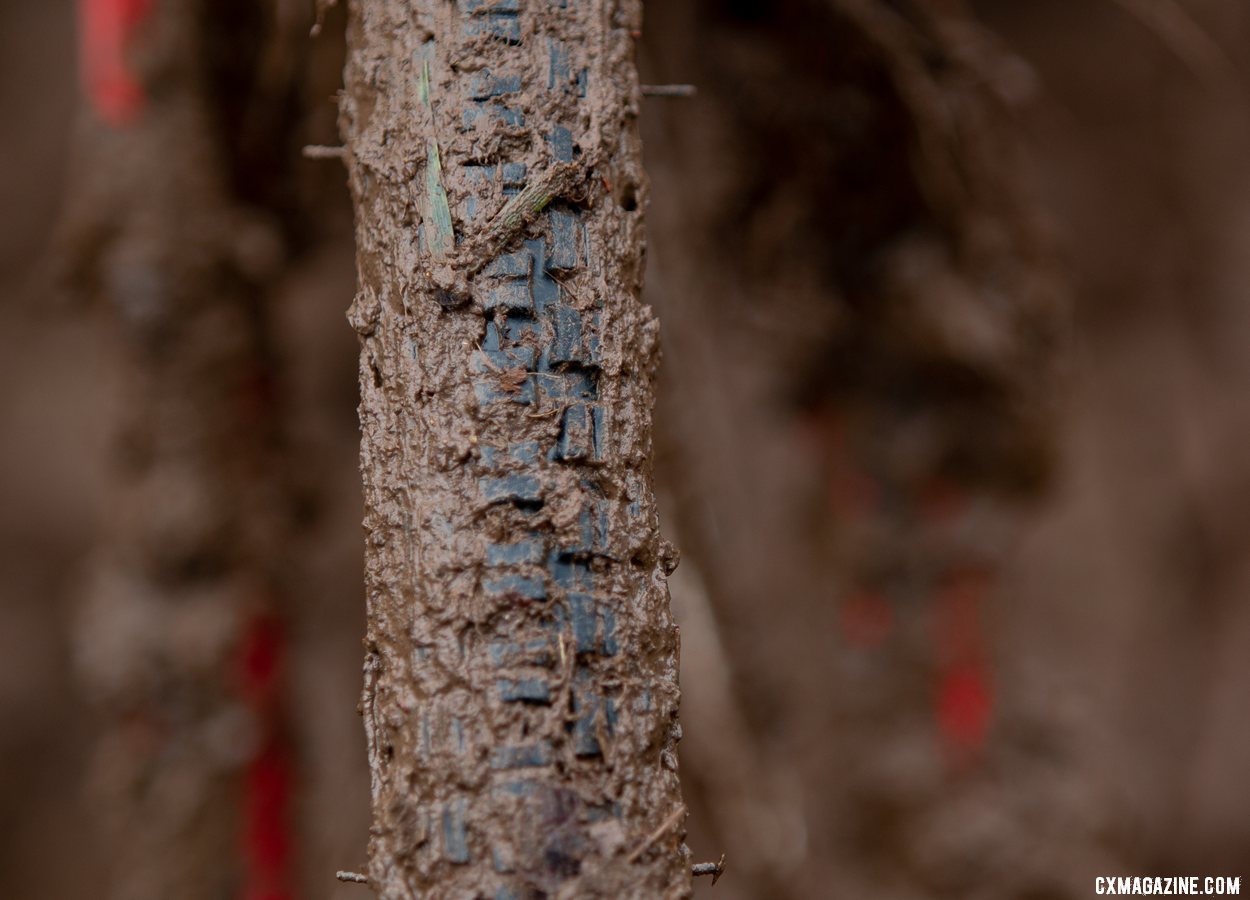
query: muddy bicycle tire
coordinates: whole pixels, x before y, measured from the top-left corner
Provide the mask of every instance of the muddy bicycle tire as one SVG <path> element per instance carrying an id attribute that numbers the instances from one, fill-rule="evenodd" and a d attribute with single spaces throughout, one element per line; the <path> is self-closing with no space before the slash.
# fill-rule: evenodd
<path id="1" fill-rule="evenodd" d="M 369 881 L 382 897 L 681 897 L 691 890 L 677 769 L 677 639 L 664 578 L 672 557 L 661 545 L 651 481 L 651 413 L 659 327 L 641 301 L 643 177 L 636 121 L 641 97 L 632 58 L 641 5 L 597 0 L 416 2 L 363 0 L 350 5 L 349 52 L 342 117 L 357 224 L 359 292 L 348 317 L 361 336 L 362 468 L 366 500 L 368 629 L 364 702 L 373 802 Z"/>

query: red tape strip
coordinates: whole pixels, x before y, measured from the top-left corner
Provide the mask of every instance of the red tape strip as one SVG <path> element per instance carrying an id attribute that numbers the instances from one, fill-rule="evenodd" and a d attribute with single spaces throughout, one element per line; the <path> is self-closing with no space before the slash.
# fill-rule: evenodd
<path id="1" fill-rule="evenodd" d="M 134 34 L 149 14 L 155 0 L 79 0 L 80 42 L 80 68 L 86 93 L 96 114 L 105 122 L 115 127 L 123 127 L 135 121 L 145 106 L 146 96 L 142 85 L 130 69 L 127 58 Z"/>
<path id="2" fill-rule="evenodd" d="M 243 835 L 245 866 L 244 900 L 292 900 L 293 895 L 288 886 L 292 854 L 289 824 L 294 780 L 293 763 L 282 729 L 280 694 L 284 637 L 279 623 L 273 616 L 261 614 L 254 618 L 245 634 L 240 661 L 242 697 L 258 722 L 261 738 L 257 753 L 248 764 L 244 781 Z"/>

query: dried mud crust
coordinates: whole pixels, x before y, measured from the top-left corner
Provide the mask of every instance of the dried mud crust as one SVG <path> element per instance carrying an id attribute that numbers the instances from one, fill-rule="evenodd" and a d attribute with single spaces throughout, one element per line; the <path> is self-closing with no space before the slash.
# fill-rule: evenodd
<path id="1" fill-rule="evenodd" d="M 348 317 L 361 336 L 362 467 L 366 498 L 368 628 L 364 702 L 373 798 L 370 881 L 382 897 L 681 897 L 690 891 L 689 861 L 679 823 L 644 847 L 647 837 L 682 808 L 676 770 L 677 634 L 671 618 L 651 482 L 651 414 L 658 325 L 640 302 L 642 173 L 635 121 L 640 96 L 631 55 L 641 9 L 633 2 L 430 0 L 421 3 L 361 2 L 351 5 L 350 51 L 342 113 L 357 220 L 360 292 Z M 515 224 L 500 230 L 500 215 L 553 183 Z"/>

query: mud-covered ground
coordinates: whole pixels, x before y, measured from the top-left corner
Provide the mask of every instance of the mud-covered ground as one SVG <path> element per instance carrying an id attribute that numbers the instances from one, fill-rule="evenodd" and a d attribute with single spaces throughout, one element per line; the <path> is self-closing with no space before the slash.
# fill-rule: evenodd
<path id="1" fill-rule="evenodd" d="M 835 65 L 828 44 L 748 2 L 698 3 L 652 3 L 640 60 L 644 81 L 699 82 L 696 99 L 647 99 L 642 130 L 653 180 L 648 295 L 660 315 L 665 339 L 657 438 L 664 530 L 686 552 L 673 584 L 684 649 L 683 773 L 695 859 L 728 855 L 729 874 L 698 897 L 971 896 L 976 886 L 994 896 L 1061 896 L 1073 872 L 1246 874 L 1250 666 L 1240 649 L 1250 634 L 1244 446 L 1250 319 L 1244 314 L 1250 215 L 1245 59 L 1250 17 L 1236 0 L 1191 5 L 1196 24 L 1141 15 L 1146 3 L 981 0 L 975 10 L 1002 42 L 990 70 L 1006 110 L 1002 124 L 1024 144 L 1032 202 L 1056 251 L 1050 265 L 1072 314 L 1058 317 L 1051 475 L 981 415 L 968 443 L 992 451 L 958 456 L 965 475 L 1012 459 L 1010 511 L 979 527 L 1014 539 L 976 552 L 998 561 L 980 618 L 993 706 L 980 754 L 948 759 L 931 703 L 936 674 L 923 599 L 849 600 L 856 543 L 835 523 L 864 517 L 862 480 L 834 457 L 829 410 L 848 407 L 847 422 L 875 422 L 877 369 L 845 365 L 849 345 L 811 337 L 851 333 L 850 349 L 917 346 L 844 331 L 822 279 L 842 279 L 915 209 L 904 124 L 871 115 L 881 84 L 841 91 L 837 78 L 864 77 L 859 55 Z M 69 620 L 81 597 L 83 566 L 107 511 L 110 438 L 120 403 L 116 352 L 93 310 L 64 306 L 47 286 L 47 252 L 64 194 L 76 99 L 72 4 L 61 1 L 0 8 L 0 196 L 7 214 L 0 224 L 0 535 L 0 804 L 7 812 L 0 844 L 0 896 L 92 897 L 105 863 L 81 798 L 92 731 L 69 665 Z M 355 711 L 364 623 L 355 434 L 356 340 L 344 319 L 354 279 L 345 192 L 326 199 L 315 241 L 276 291 L 287 429 L 317 500 L 290 579 L 298 599 L 292 701 L 298 711 L 302 895 L 352 897 L 362 889 L 333 882 L 332 870 L 362 866 L 368 818 L 364 739 Z M 883 265 L 899 267 L 891 290 L 959 298 L 927 243 L 911 241 Z M 846 122 L 870 123 L 877 155 L 841 170 L 857 134 Z M 866 233 L 827 265 L 840 226 Z M 869 386 L 821 402 L 830 384 Z M 1001 485 L 968 475 L 974 498 Z"/>

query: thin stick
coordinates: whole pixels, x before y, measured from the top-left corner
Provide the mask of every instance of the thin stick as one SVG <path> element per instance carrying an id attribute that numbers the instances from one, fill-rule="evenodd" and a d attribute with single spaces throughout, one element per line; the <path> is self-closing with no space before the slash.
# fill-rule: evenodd
<path id="1" fill-rule="evenodd" d="M 552 200 L 571 188 L 583 170 L 575 163 L 561 163 L 553 166 L 531 181 L 518 193 L 509 199 L 492 219 L 478 240 L 486 251 L 496 251 L 503 248 L 516 234 L 530 223 Z"/>
<path id="2" fill-rule="evenodd" d="M 631 852 L 627 858 L 627 863 L 634 863 L 641 857 L 643 853 L 677 824 L 686 814 L 686 809 L 685 805 L 679 805 L 635 850 Z"/>
<path id="3" fill-rule="evenodd" d="M 345 157 L 346 153 L 346 148 L 342 146 L 309 145 L 302 147 L 302 157 L 309 159 L 341 159 Z"/>
<path id="4" fill-rule="evenodd" d="M 697 86 L 690 84 L 668 84 L 654 85 L 642 84 L 641 89 L 643 95 L 651 97 L 686 98 L 694 96 L 697 92 Z"/>
<path id="5" fill-rule="evenodd" d="M 347 871 L 340 870 L 335 873 L 336 879 L 342 882 L 355 883 L 369 885 L 369 878 L 363 874 Z"/>
<path id="6" fill-rule="evenodd" d="M 525 414 L 525 417 L 532 419 L 549 418 L 562 412 L 564 408 L 559 406 L 553 406 L 547 408 L 541 409 L 531 412 Z"/>
<path id="7" fill-rule="evenodd" d="M 725 871 L 725 854 L 722 853 L 720 859 L 714 863 L 709 862 L 705 863 L 695 864 L 692 868 L 692 875 L 695 877 L 710 875 L 713 877 L 711 883 L 713 886 Z"/>

